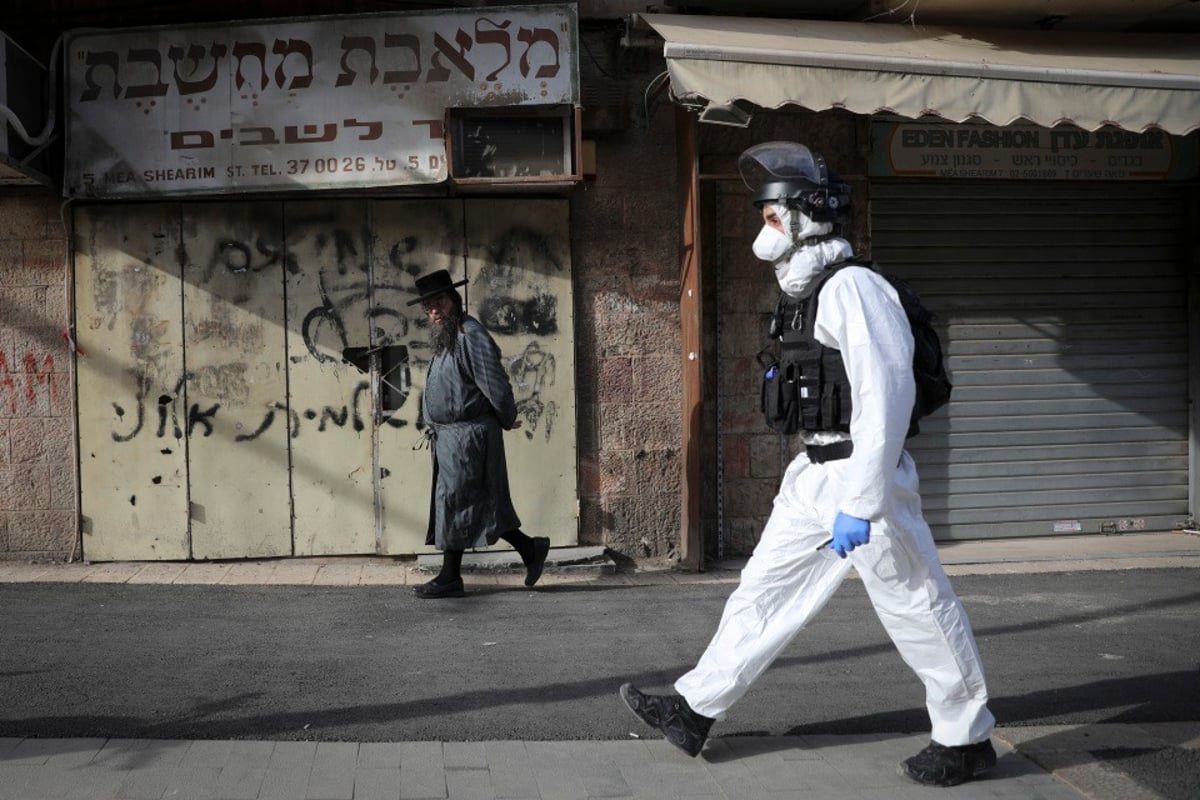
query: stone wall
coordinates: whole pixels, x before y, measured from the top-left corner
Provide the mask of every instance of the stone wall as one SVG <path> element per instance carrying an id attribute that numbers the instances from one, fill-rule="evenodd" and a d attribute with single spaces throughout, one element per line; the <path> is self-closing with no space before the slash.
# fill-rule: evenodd
<path id="1" fill-rule="evenodd" d="M 646 116 L 640 109 L 628 131 L 597 138 L 596 176 L 572 194 L 572 239 L 576 297 L 581 543 L 605 546 L 628 557 L 673 556 L 679 547 L 681 480 L 679 265 L 680 219 L 677 184 L 674 108 L 660 100 Z M 631 90 L 640 99 L 644 83 Z"/>
<path id="2" fill-rule="evenodd" d="M 71 353 L 65 334 L 69 318 L 68 297 L 67 243 L 56 197 L 49 191 L 12 189 L 0 193 L 0 559 L 62 559 L 71 554 L 76 540 L 76 473 Z"/>

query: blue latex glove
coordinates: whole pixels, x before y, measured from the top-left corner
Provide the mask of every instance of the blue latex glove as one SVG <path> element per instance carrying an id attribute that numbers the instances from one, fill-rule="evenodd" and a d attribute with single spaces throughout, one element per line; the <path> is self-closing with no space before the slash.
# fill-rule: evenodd
<path id="1" fill-rule="evenodd" d="M 838 512 L 833 525 L 831 549 L 842 558 L 859 546 L 869 543 L 870 525 L 869 521 Z"/>

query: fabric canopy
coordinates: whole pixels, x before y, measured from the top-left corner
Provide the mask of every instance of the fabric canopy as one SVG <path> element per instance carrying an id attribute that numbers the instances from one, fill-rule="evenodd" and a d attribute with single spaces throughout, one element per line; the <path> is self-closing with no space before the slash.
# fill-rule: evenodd
<path id="1" fill-rule="evenodd" d="M 1157 127 L 1178 135 L 1200 128 L 1200 37 L 1188 34 L 1108 33 L 933 28 L 921 25 L 655 14 L 642 14 L 641 18 L 663 38 L 673 92 L 679 99 L 703 99 L 721 106 L 740 99 L 769 109 L 792 103 L 812 110 L 843 109 L 860 114 L 892 113 L 912 118 L 933 115 L 957 122 L 973 119 L 1003 125 L 1026 120 L 1045 126 L 1070 123 L 1090 131 L 1111 124 L 1134 132 Z"/>

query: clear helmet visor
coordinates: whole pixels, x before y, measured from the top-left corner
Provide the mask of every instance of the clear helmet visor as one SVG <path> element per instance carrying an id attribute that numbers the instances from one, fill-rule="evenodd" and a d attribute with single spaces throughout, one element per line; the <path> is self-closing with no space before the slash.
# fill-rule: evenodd
<path id="1" fill-rule="evenodd" d="M 827 181 L 825 167 L 821 157 L 813 154 L 808 147 L 794 142 L 772 141 L 750 147 L 739 156 L 738 165 L 741 176 L 747 187 L 753 192 L 768 183 L 797 181 L 817 186 L 825 185 Z"/>

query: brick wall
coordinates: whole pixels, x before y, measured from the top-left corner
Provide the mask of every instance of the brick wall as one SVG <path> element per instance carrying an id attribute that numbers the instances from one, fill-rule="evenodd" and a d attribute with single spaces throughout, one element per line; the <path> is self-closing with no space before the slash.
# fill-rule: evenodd
<path id="1" fill-rule="evenodd" d="M 56 199 L 50 191 L 11 190 L 0 194 L 0 558 L 15 559 L 64 558 L 72 552 L 76 527 L 76 481 L 70 351 L 62 333 L 69 320 L 67 293 L 67 245 Z"/>

